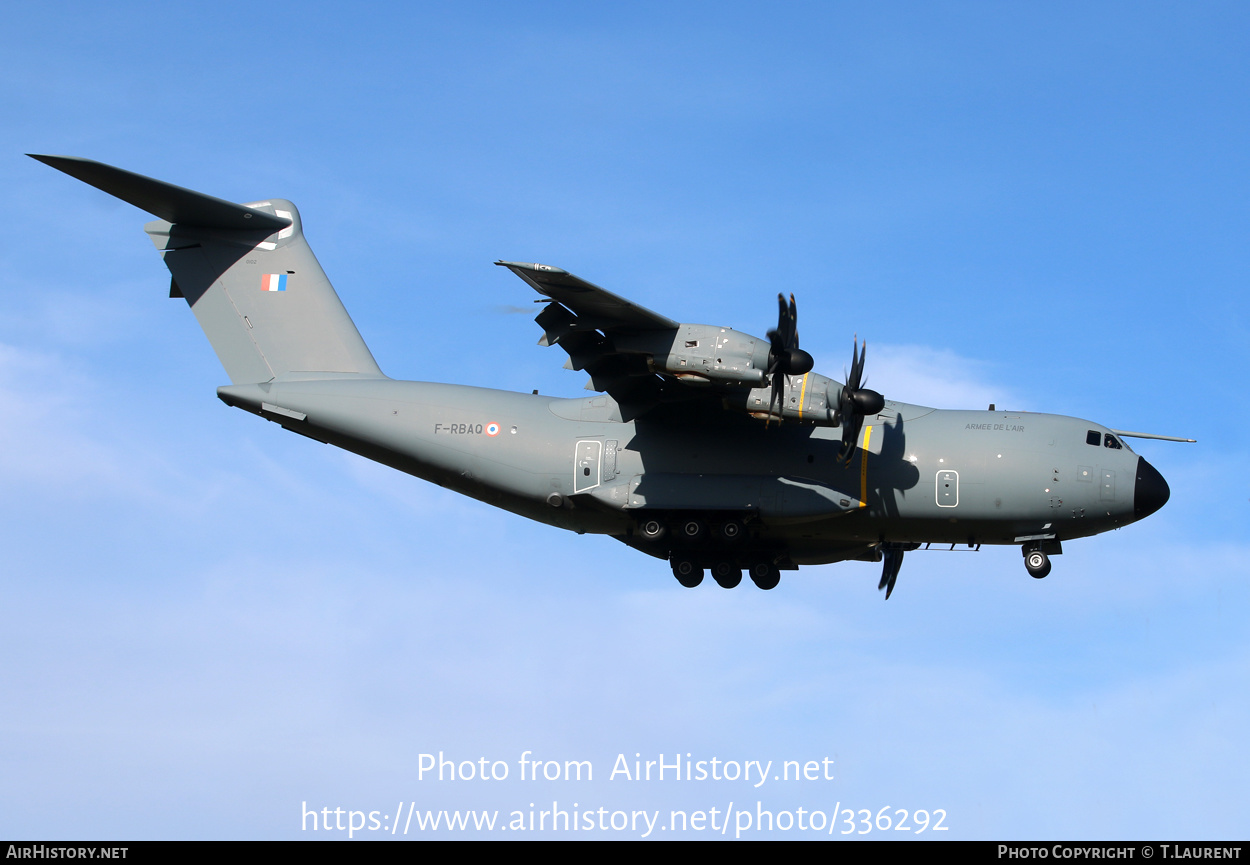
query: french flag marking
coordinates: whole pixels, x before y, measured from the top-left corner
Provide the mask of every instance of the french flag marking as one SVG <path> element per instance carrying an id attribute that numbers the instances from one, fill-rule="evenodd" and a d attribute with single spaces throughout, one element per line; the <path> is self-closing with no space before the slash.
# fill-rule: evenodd
<path id="1" fill-rule="evenodd" d="M 264 274 L 262 277 L 262 290 L 273 292 L 286 290 L 287 286 L 288 274 Z"/>

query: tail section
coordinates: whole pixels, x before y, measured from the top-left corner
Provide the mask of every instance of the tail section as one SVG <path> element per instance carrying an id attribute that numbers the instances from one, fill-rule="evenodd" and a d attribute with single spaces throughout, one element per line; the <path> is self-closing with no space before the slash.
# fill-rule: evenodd
<path id="1" fill-rule="evenodd" d="M 288 200 L 272 199 L 242 206 L 90 160 L 56 156 L 32 157 L 161 218 L 144 226 L 172 274 L 171 297 L 184 296 L 234 384 L 262 383 L 281 377 L 310 378 L 341 374 L 382 377 L 382 373 L 303 236 L 299 212 Z"/>

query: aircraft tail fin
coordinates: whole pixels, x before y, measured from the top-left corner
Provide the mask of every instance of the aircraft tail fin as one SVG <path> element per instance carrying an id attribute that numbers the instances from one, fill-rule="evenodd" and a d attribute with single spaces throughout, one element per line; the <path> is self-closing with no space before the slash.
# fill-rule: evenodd
<path id="1" fill-rule="evenodd" d="M 306 378 L 346 374 L 376 377 L 383 375 L 303 236 L 298 210 L 288 200 L 272 199 L 244 205 L 230 202 L 80 157 L 30 155 L 34 158 L 159 217 L 144 226 L 172 274 L 170 297 L 185 297 L 234 384 L 262 383 L 282 376 Z"/>

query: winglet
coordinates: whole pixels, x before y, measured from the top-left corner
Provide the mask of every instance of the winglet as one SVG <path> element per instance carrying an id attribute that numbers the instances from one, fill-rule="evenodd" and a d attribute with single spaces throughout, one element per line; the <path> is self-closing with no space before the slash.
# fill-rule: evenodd
<path id="1" fill-rule="evenodd" d="M 255 230 L 276 231 L 292 225 L 292 219 L 279 217 L 235 203 L 207 195 L 95 161 L 76 157 L 27 154 L 33 158 L 171 223 L 192 226 L 233 230 Z"/>

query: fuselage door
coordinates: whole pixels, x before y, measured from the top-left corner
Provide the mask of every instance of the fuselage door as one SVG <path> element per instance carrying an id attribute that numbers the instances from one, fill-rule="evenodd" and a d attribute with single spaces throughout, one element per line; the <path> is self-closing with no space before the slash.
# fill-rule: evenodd
<path id="1" fill-rule="evenodd" d="M 597 440 L 581 440 L 576 443 L 575 460 L 574 493 L 582 493 L 594 488 L 600 484 L 603 443 Z"/>
<path id="2" fill-rule="evenodd" d="M 940 507 L 956 507 L 959 501 L 958 482 L 958 472 L 951 470 L 937 471 L 936 482 L 936 504 Z"/>

